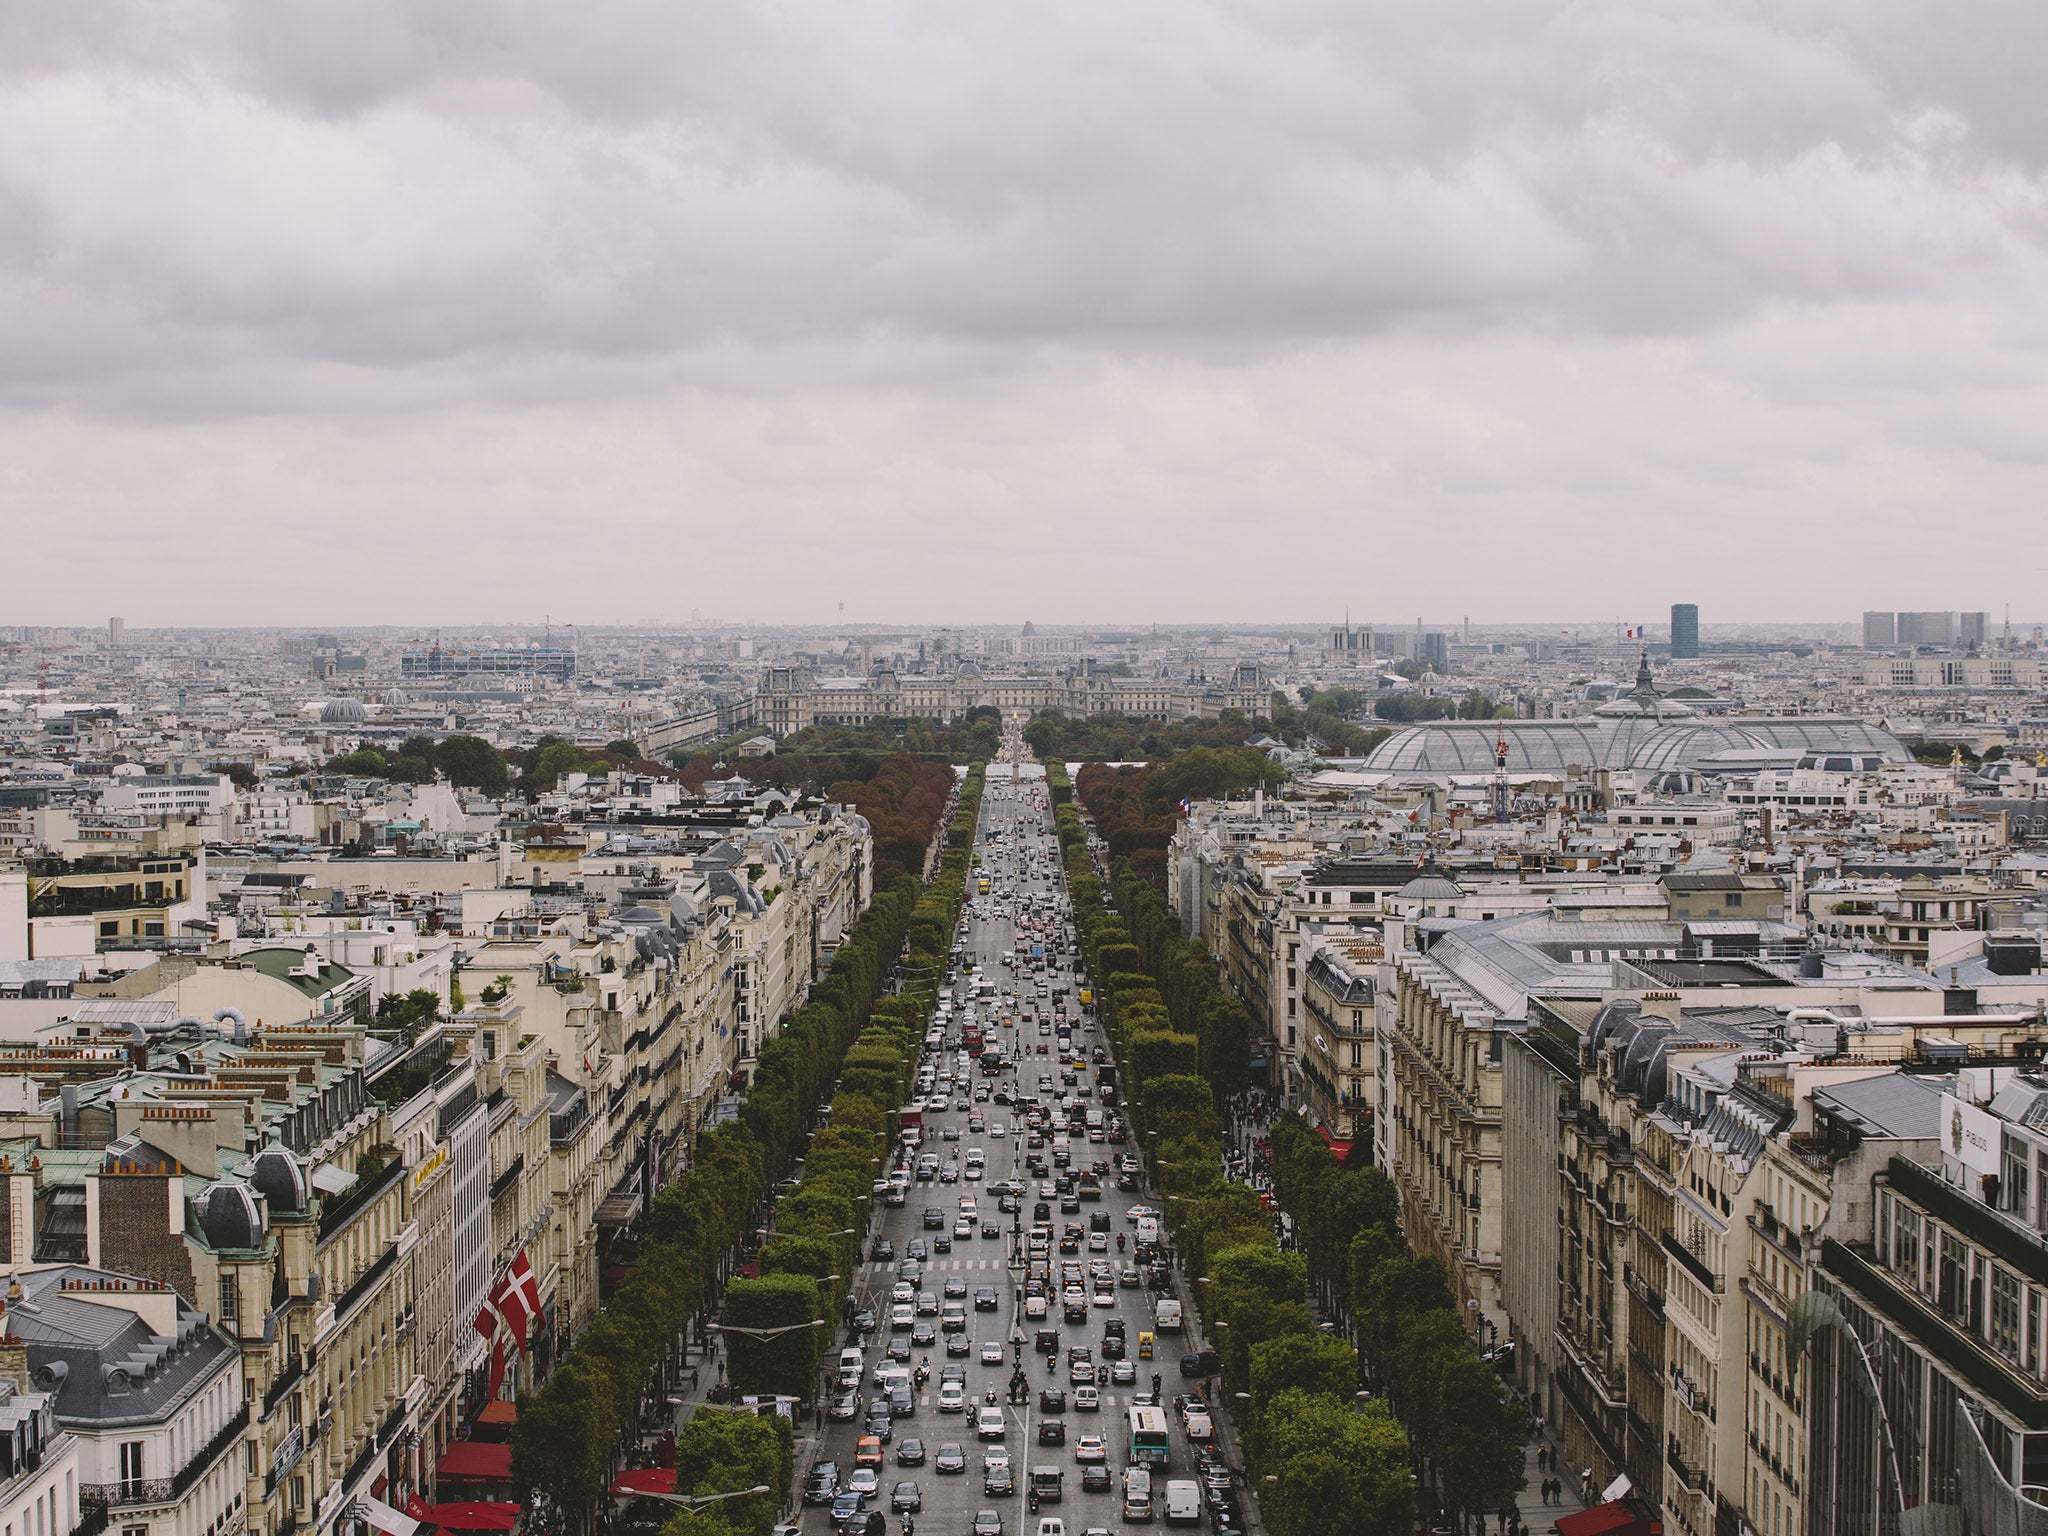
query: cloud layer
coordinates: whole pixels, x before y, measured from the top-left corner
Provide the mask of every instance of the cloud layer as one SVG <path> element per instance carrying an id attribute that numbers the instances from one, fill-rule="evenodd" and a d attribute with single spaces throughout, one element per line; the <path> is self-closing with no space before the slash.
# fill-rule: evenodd
<path id="1" fill-rule="evenodd" d="M 1929 536 L 1972 525 L 1995 548 L 2039 528 L 2048 104 L 2027 76 L 2048 45 L 2048 12 L 2013 3 L 1957 19 L 1932 5 L 1468 4 L 1047 4 L 1038 7 L 265 2 L 103 5 L 0 13 L 0 520 L 51 571 L 22 616 L 62 621 L 118 605 L 136 622 L 288 621 L 308 606 L 270 574 L 317 561 L 327 622 L 569 615 L 589 623 L 714 611 L 738 616 L 999 619 L 1323 618 L 1331 610 L 1535 615 L 1642 610 L 1687 597 L 1726 617 L 1844 617 L 1867 605 L 1994 607 L 2039 585 L 2027 562 L 1927 581 Z M 108 537 L 151 552 L 133 572 L 107 565 Z M 451 558 L 479 575 L 473 593 L 447 581 Z"/>

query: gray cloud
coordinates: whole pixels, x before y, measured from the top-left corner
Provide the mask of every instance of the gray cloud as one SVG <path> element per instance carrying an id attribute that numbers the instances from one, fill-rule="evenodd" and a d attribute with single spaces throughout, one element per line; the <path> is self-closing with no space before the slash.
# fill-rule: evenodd
<path id="1" fill-rule="evenodd" d="M 1610 3 L 1419 8 L 1378 3 L 806 7 L 788 4 L 268 3 L 0 11 L 0 463 L 0 515 L 15 523 L 46 508 L 133 528 L 202 483 L 210 513 L 289 546 L 397 507 L 482 539 L 508 514 L 546 521 L 573 507 L 720 550 L 753 522 L 813 548 L 859 517 L 918 535 L 1016 515 L 1182 553 L 1189 576 L 1150 616 L 1339 603 L 1349 575 L 1205 571 L 1206 544 L 1248 526 L 1337 527 L 1362 562 L 1429 558 L 1434 531 L 1555 549 L 1631 521 L 1656 539 L 1767 506 L 1770 536 L 1811 551 L 1960 502 L 1998 531 L 2036 500 L 2047 108 L 2027 74 L 2048 43 L 2039 7 L 1989 6 L 1965 25 L 1933 5 Z M 1753 611 L 1848 612 L 1863 598 L 1768 586 L 1730 560 L 1726 592 Z M 386 617 L 447 600 L 383 584 Z M 1512 580 L 1467 568 L 1442 586 L 1461 595 Z M 499 484 L 489 448 L 511 442 L 519 483 Z M 878 572 L 911 612 L 931 590 Z M 1100 613 L 1132 597 L 1113 582 L 1086 597 Z"/>

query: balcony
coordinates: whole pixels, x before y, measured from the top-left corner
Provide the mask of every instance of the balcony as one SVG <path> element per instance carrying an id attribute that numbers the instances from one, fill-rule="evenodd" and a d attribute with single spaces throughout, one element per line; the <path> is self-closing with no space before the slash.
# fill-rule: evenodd
<path id="1" fill-rule="evenodd" d="M 168 1503 L 177 1499 L 220 1460 L 245 1434 L 249 1423 L 249 1414 L 246 1405 L 223 1425 L 207 1443 L 174 1477 L 155 1479 L 131 1479 L 103 1484 L 80 1484 L 78 1494 L 81 1505 L 92 1504 L 107 1509 Z"/>
<path id="2" fill-rule="evenodd" d="M 394 1243 L 340 1294 L 334 1306 L 333 1317 L 337 1326 L 352 1310 L 394 1266 L 398 1255 L 398 1246 Z"/>
<path id="3" fill-rule="evenodd" d="M 283 1367 L 264 1394 L 260 1416 L 267 1419 L 284 1396 L 303 1379 L 310 1364 L 310 1354 L 297 1353 L 288 1357 Z"/>
<path id="4" fill-rule="evenodd" d="M 1670 1436 L 1667 1445 L 1667 1465 L 1683 1486 L 1702 1493 L 1707 1489 L 1707 1479 L 1704 1471 L 1690 1466 L 1686 1462 L 1681 1444 L 1676 1436 Z"/>
<path id="5" fill-rule="evenodd" d="M 2048 1241 L 1918 1164 L 1902 1158 L 1892 1158 L 1886 1175 L 1897 1191 L 2007 1264 L 2038 1281 L 2048 1276 Z"/>

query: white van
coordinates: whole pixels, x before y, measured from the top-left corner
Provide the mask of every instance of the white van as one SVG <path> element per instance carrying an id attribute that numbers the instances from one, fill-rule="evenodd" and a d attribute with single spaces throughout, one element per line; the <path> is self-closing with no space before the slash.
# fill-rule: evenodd
<path id="1" fill-rule="evenodd" d="M 1005 1414 L 1000 1407 L 986 1405 L 979 1409 L 976 1419 L 976 1431 L 979 1438 L 986 1440 L 999 1440 L 1003 1438 L 1006 1430 Z"/>
<path id="2" fill-rule="evenodd" d="M 854 1348 L 844 1348 L 840 1353 L 838 1361 L 838 1383 L 841 1391 L 858 1389 L 864 1372 L 865 1364 L 862 1350 Z"/>
<path id="3" fill-rule="evenodd" d="M 1170 1525 L 1199 1524 L 1201 1517 L 1201 1503 L 1199 1485 L 1194 1480 L 1174 1479 L 1167 1482 L 1165 1488 L 1165 1522 Z"/>
<path id="4" fill-rule="evenodd" d="M 1062 1501 L 1063 1496 L 1063 1469 L 1053 1465 L 1038 1465 L 1032 1467 L 1030 1473 L 1030 1487 L 1041 1503 Z"/>
<path id="5" fill-rule="evenodd" d="M 1168 1297 L 1158 1300 L 1155 1311 L 1155 1327 L 1159 1333 L 1179 1333 L 1183 1327 L 1182 1307 L 1178 1299 Z"/>
<path id="6" fill-rule="evenodd" d="M 1128 1522 L 1137 1523 L 1149 1522 L 1152 1518 L 1151 1474 L 1148 1468 L 1132 1466 L 1124 1474 L 1123 1518 Z"/>

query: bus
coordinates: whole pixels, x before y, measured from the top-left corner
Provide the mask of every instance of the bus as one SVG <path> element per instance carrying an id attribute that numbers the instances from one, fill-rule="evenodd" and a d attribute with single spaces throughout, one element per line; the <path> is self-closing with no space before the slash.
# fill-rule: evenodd
<path id="1" fill-rule="evenodd" d="M 978 894 L 986 895 L 990 893 L 990 880 L 985 876 L 978 879 Z"/>
<path id="2" fill-rule="evenodd" d="M 1136 1466 L 1167 1466 L 1170 1460 L 1170 1444 L 1167 1418 L 1162 1408 L 1155 1405 L 1143 1405 L 1129 1408 L 1129 1464 Z"/>

